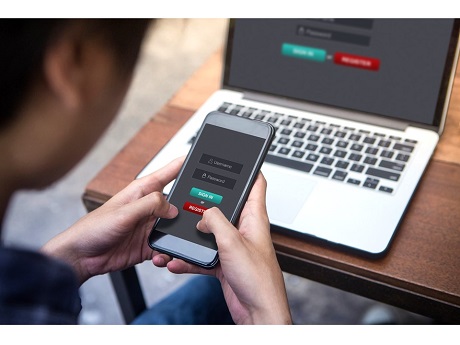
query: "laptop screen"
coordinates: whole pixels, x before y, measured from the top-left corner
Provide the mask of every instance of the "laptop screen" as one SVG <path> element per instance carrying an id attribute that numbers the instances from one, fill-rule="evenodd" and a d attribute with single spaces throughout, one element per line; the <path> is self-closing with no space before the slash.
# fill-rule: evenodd
<path id="1" fill-rule="evenodd" d="M 458 22 L 453 19 L 237 19 L 230 22 L 224 81 L 224 86 L 233 89 L 251 91 L 384 116 L 431 126 L 439 126 L 458 39 Z"/>

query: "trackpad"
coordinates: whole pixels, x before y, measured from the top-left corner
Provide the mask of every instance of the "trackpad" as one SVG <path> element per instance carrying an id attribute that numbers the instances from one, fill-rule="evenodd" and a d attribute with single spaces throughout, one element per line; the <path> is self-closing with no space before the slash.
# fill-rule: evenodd
<path id="1" fill-rule="evenodd" d="M 316 183 L 299 177 L 293 174 L 281 174 L 272 172 L 270 169 L 265 169 L 263 173 L 267 181 L 267 207 L 269 218 L 272 222 L 274 220 L 289 224 L 293 223 L 297 215 L 305 203 L 308 197 L 312 191 Z"/>

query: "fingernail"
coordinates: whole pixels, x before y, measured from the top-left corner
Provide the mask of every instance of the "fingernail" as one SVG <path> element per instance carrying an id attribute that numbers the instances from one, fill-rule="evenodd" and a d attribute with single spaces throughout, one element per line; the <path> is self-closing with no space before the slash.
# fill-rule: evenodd
<path id="1" fill-rule="evenodd" d="M 177 207 L 172 204 L 170 204 L 170 208 L 169 213 L 175 216 L 179 213 L 177 212 L 179 212 Z"/>
<path id="2" fill-rule="evenodd" d="M 163 259 L 164 258 L 158 257 L 153 258 L 155 259 L 154 265 L 155 264 L 159 266 L 164 266 L 165 263 Z"/>

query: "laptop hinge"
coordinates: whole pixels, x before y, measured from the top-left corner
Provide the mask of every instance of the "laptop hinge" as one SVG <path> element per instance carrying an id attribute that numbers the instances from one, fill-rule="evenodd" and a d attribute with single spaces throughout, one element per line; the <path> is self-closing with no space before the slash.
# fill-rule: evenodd
<path id="1" fill-rule="evenodd" d="M 331 116 L 373 125 L 404 131 L 410 124 L 407 122 L 381 117 L 371 114 L 344 109 L 340 109 L 309 102 L 302 102 L 290 99 L 267 95 L 249 92 L 243 92 L 243 98 L 248 100 L 266 103 L 278 106 L 286 107 L 298 110 L 306 111 L 323 115 Z"/>

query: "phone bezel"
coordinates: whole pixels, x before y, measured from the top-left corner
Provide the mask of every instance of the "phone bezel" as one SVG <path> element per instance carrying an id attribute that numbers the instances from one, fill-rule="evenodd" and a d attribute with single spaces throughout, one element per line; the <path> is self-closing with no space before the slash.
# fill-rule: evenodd
<path id="1" fill-rule="evenodd" d="M 258 173 L 270 146 L 274 136 L 275 130 L 271 124 L 259 121 L 244 118 L 215 111 L 208 114 L 198 132 L 195 140 L 190 150 L 167 198 L 169 200 L 173 194 L 176 186 L 184 170 L 205 126 L 208 124 L 232 130 L 249 135 L 256 136 L 264 139 L 264 144 L 260 152 L 239 200 L 229 221 L 235 225 Z M 192 263 L 205 268 L 212 268 L 218 263 L 218 254 L 217 250 L 192 242 L 188 241 L 176 236 L 164 233 L 155 228 L 161 219 L 157 219 L 152 229 L 148 239 L 148 243 L 151 248 L 155 250 Z"/>

